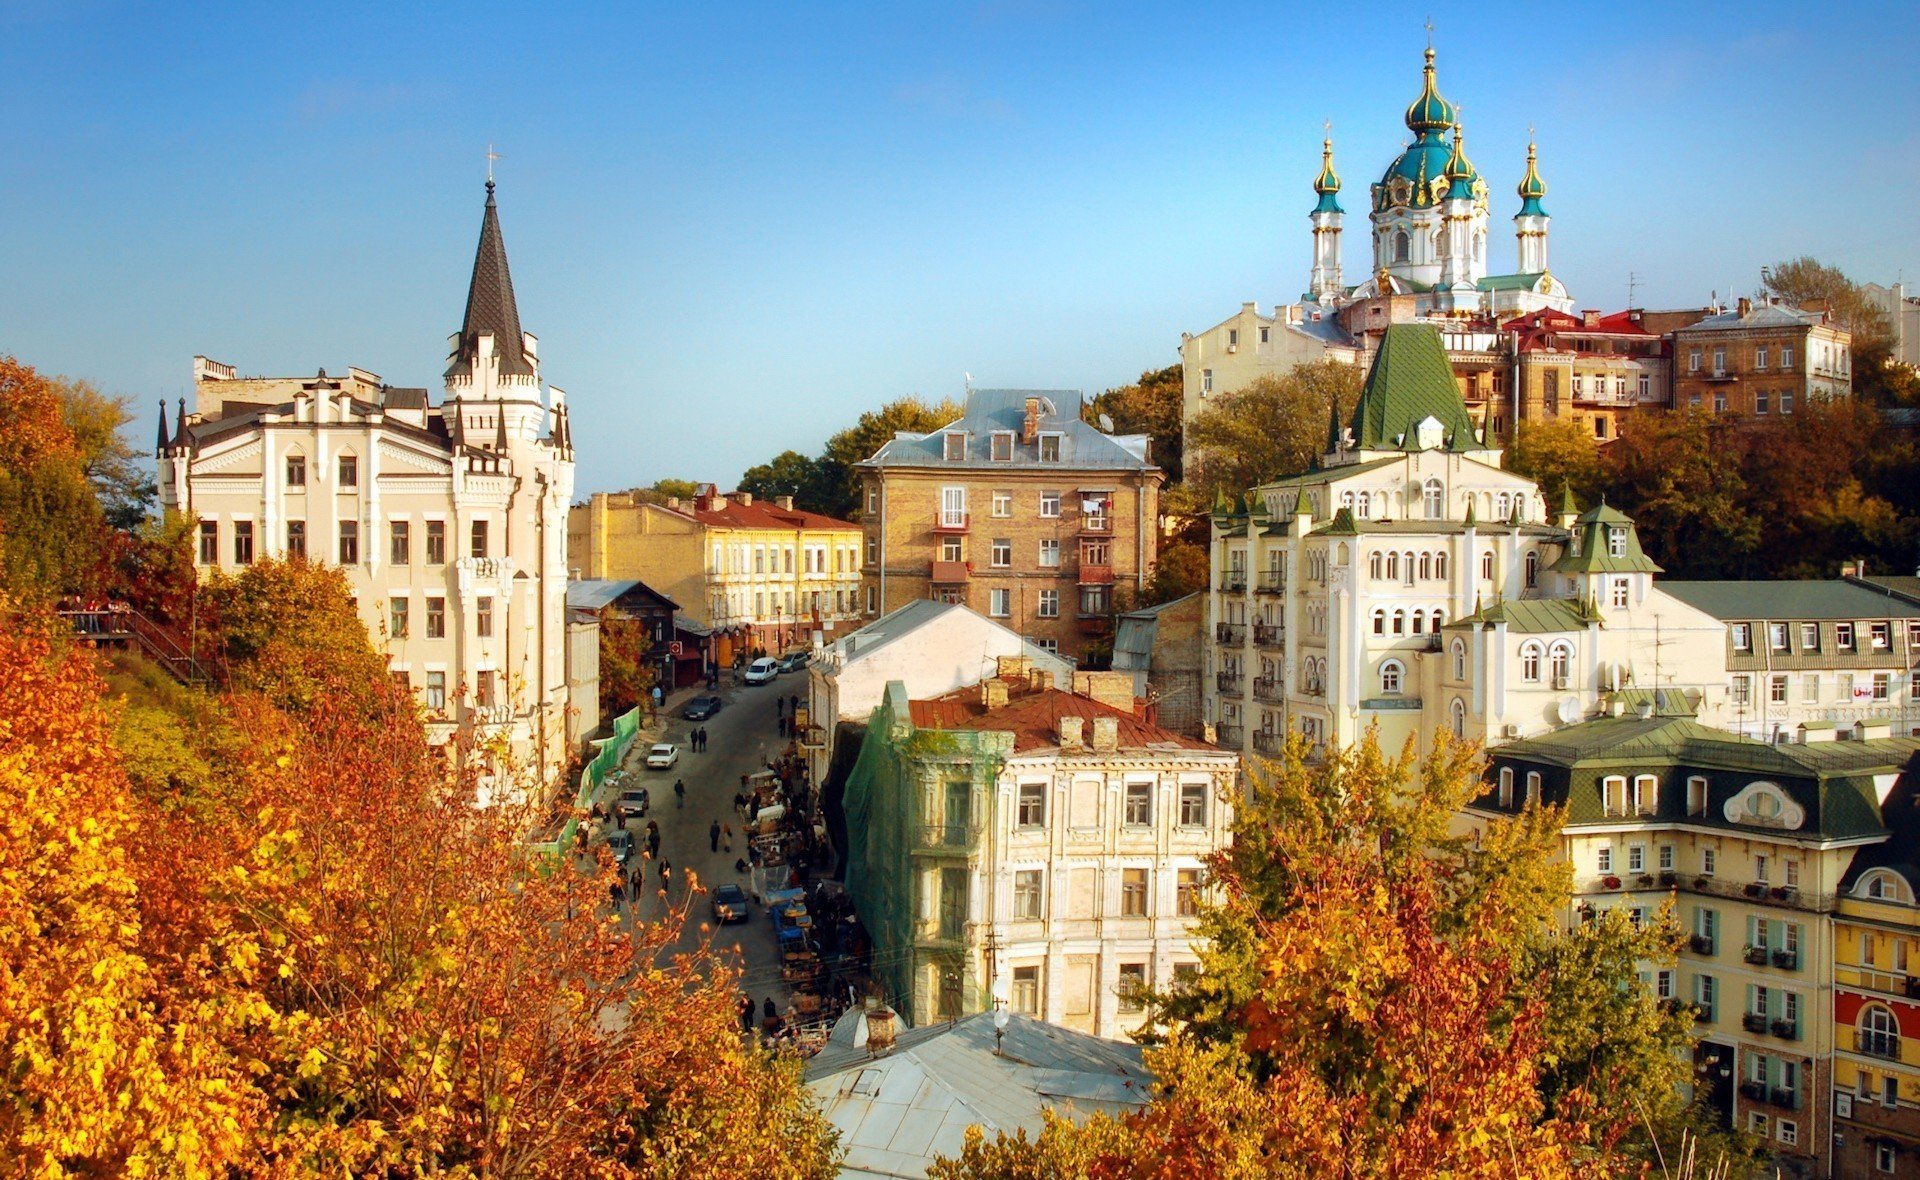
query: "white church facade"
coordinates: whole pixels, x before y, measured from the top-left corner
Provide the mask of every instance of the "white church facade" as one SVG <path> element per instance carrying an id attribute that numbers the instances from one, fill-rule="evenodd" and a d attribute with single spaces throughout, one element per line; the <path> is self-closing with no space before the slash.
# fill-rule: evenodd
<path id="1" fill-rule="evenodd" d="M 161 505 L 194 521 L 198 568 L 232 572 L 258 559 L 301 557 L 338 566 L 346 575 L 370 635 L 421 702 L 438 742 L 464 729 L 482 744 L 503 739 L 515 765 L 547 782 L 566 763 L 566 526 L 574 479 L 572 435 L 563 391 L 542 386 L 537 338 L 521 329 L 491 179 L 463 324 L 454 336 L 439 403 L 422 388 L 397 388 L 356 367 L 341 376 L 243 378 L 228 364 L 195 358 L 195 405 L 189 413 L 183 399 L 171 431 L 163 407 L 157 449 Z"/>

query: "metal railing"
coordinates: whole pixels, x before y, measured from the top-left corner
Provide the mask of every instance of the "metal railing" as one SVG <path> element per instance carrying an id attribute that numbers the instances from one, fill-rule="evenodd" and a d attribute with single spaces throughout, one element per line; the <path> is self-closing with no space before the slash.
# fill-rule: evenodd
<path id="1" fill-rule="evenodd" d="M 1270 594 L 1285 594 L 1287 590 L 1286 580 L 1283 575 L 1272 571 L 1261 573 L 1256 588 L 1257 593 Z"/>
<path id="2" fill-rule="evenodd" d="M 1215 631 L 1216 642 L 1237 646 L 1243 643 L 1246 632 L 1246 624 L 1224 623 L 1217 623 Z"/>
<path id="3" fill-rule="evenodd" d="M 947 823 L 943 824 L 923 824 L 920 829 L 919 846 L 925 848 L 964 850 L 972 846 L 980 830 L 977 825 L 966 823 Z"/>
<path id="4" fill-rule="evenodd" d="M 216 678 L 213 670 L 189 651 L 189 644 L 183 644 L 179 635 L 124 603 L 114 603 L 100 610 L 61 610 L 56 612 L 70 624 L 81 639 L 90 642 L 132 642 L 149 659 L 159 665 L 183 684 L 198 685 L 212 683 Z"/>
<path id="5" fill-rule="evenodd" d="M 1259 677 L 1253 681 L 1253 695 L 1257 700 L 1280 703 L 1284 698 L 1283 690 L 1280 680 L 1275 677 Z"/>
<path id="6" fill-rule="evenodd" d="M 1256 646 L 1267 648 L 1279 648 L 1284 647 L 1284 629 L 1280 626 L 1255 623 L 1253 627 L 1253 635 Z"/>
<path id="7" fill-rule="evenodd" d="M 1230 672 L 1219 672 L 1216 677 L 1216 682 L 1218 691 L 1235 695 L 1239 695 L 1242 690 L 1243 678 L 1240 673 Z"/>

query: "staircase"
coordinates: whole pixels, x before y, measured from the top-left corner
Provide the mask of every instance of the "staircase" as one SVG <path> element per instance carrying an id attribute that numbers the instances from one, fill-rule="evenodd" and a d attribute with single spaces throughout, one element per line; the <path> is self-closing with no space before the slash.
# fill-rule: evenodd
<path id="1" fill-rule="evenodd" d="M 136 645 L 146 657 L 163 668 L 184 685 L 207 685 L 216 681 L 216 675 L 201 661 L 196 659 L 177 632 L 148 618 L 127 604 L 114 602 L 101 609 L 62 609 L 57 614 L 67 620 L 81 640 L 95 646 Z"/>

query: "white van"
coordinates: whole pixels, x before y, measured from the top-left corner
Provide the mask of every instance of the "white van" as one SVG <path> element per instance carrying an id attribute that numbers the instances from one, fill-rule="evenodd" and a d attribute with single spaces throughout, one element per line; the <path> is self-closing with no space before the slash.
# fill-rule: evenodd
<path id="1" fill-rule="evenodd" d="M 777 659 L 763 657 L 752 661 L 744 673 L 743 683 L 747 685 L 758 685 L 773 681 L 779 673 Z"/>

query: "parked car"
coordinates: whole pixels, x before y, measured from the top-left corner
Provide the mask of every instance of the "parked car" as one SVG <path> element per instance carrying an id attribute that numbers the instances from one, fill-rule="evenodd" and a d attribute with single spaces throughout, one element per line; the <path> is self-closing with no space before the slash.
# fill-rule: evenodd
<path id="1" fill-rule="evenodd" d="M 787 654 L 778 661 L 778 671 L 783 674 L 802 670 L 806 668 L 810 661 L 810 653 L 803 651 Z"/>
<path id="2" fill-rule="evenodd" d="M 714 889 L 711 900 L 712 915 L 718 924 L 747 921 L 751 915 L 747 896 L 738 884 L 726 883 L 718 886 Z"/>
<path id="3" fill-rule="evenodd" d="M 658 743 L 651 746 L 646 757 L 646 766 L 650 769 L 665 769 L 676 765 L 680 752 L 678 746 L 672 743 Z"/>
<path id="4" fill-rule="evenodd" d="M 650 804 L 649 792 L 643 787 L 622 792 L 615 804 L 616 811 L 629 818 L 645 818 Z"/>
<path id="5" fill-rule="evenodd" d="M 750 685 L 765 684 L 775 679 L 780 671 L 778 661 L 772 658 L 764 657 L 755 660 L 749 665 L 743 676 L 743 683 Z"/>
<path id="6" fill-rule="evenodd" d="M 607 841 L 608 849 L 619 864 L 626 865 L 633 855 L 635 844 L 633 833 L 622 830 L 609 833 Z"/>
<path id="7" fill-rule="evenodd" d="M 721 711 L 724 703 L 718 695 L 702 695 L 692 699 L 683 708 L 681 716 L 685 719 L 693 721 L 705 721 Z"/>

